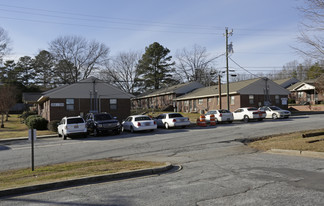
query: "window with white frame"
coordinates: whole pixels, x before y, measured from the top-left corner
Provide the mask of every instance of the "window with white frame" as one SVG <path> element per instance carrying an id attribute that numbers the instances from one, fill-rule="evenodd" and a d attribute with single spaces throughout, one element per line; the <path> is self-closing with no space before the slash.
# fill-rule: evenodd
<path id="1" fill-rule="evenodd" d="M 110 99 L 110 103 L 109 101 L 110 105 L 110 110 L 117 110 L 117 99 Z"/>
<path id="2" fill-rule="evenodd" d="M 249 104 L 254 104 L 254 95 L 249 95 Z"/>
<path id="3" fill-rule="evenodd" d="M 74 99 L 66 99 L 66 110 L 70 111 L 74 111 Z"/>
<path id="4" fill-rule="evenodd" d="M 279 95 L 275 95 L 275 100 L 276 104 L 279 104 L 280 103 L 280 99 Z"/>
<path id="5" fill-rule="evenodd" d="M 201 105 L 203 104 L 203 99 L 198 99 L 198 104 Z"/>
<path id="6" fill-rule="evenodd" d="M 303 92 L 297 92 L 297 96 L 298 98 L 302 98 L 303 94 Z"/>
<path id="7" fill-rule="evenodd" d="M 217 97 L 217 105 L 220 105 L 220 97 Z"/>
<path id="8" fill-rule="evenodd" d="M 235 96 L 231 96 L 230 100 L 231 98 L 231 105 L 234 105 L 235 103 Z"/>

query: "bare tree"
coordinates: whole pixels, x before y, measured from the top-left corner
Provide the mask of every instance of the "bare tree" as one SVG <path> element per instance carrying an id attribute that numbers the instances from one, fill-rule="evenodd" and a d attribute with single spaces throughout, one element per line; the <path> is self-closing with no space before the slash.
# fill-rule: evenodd
<path id="1" fill-rule="evenodd" d="M 1 128 L 4 128 L 4 116 L 8 113 L 10 109 L 16 102 L 16 90 L 14 86 L 7 85 L 3 85 L 1 86 L 0 87 L 0 104 L 1 122 Z"/>
<path id="2" fill-rule="evenodd" d="M 107 61 L 109 53 L 109 48 L 105 44 L 94 41 L 89 41 L 84 38 L 75 36 L 63 36 L 56 39 L 49 43 L 49 50 L 55 58 L 57 62 L 63 61 L 67 61 L 73 64 L 73 67 L 69 67 L 70 71 L 69 72 L 72 78 L 72 83 L 82 79 L 88 78 L 90 75 Z"/>
<path id="3" fill-rule="evenodd" d="M 322 60 L 324 56 L 324 40 L 323 36 L 324 28 L 324 0 L 305 0 L 305 6 L 299 9 L 305 17 L 304 21 L 301 23 L 302 27 L 298 40 L 304 45 L 306 46 L 306 49 L 302 48 L 295 48 L 297 51 L 306 56 L 318 60 Z"/>
<path id="4" fill-rule="evenodd" d="M 4 29 L 0 27 L 0 63 L 2 63 L 3 59 L 4 56 L 8 54 L 11 50 L 10 46 L 10 42 L 11 42 L 9 37 L 7 33 Z"/>
<path id="5" fill-rule="evenodd" d="M 324 74 L 321 75 L 321 76 L 317 78 L 315 83 L 315 87 L 318 93 L 324 93 Z"/>
<path id="6" fill-rule="evenodd" d="M 194 45 L 191 50 L 185 48 L 179 52 L 179 50 L 175 56 L 177 61 L 176 62 L 177 73 L 182 77 L 183 81 L 197 81 L 202 83 L 206 85 L 206 86 L 211 82 L 217 79 L 217 71 L 213 67 L 215 63 L 215 59 L 219 57 L 212 56 L 208 54 L 206 48 L 198 45 Z"/>
<path id="7" fill-rule="evenodd" d="M 141 53 L 139 52 L 134 52 L 131 51 L 127 52 L 123 52 L 119 53 L 116 57 L 106 64 L 106 68 L 100 72 L 102 78 L 126 92 L 133 94 L 135 93 L 135 89 L 136 69 L 138 62 L 141 57 Z"/>

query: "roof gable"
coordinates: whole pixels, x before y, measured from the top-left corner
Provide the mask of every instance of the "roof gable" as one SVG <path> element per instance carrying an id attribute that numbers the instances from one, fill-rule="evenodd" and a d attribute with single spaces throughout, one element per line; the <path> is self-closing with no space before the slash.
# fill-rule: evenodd
<path id="1" fill-rule="evenodd" d="M 188 82 L 186 83 L 181 84 L 170 86 L 172 87 L 168 87 L 153 91 L 154 92 L 146 93 L 147 94 L 137 96 L 137 98 L 146 98 L 151 97 L 164 95 L 169 94 L 174 94 L 174 93 L 178 95 L 180 94 L 184 94 L 192 91 L 198 88 L 200 88 L 204 86 L 200 83 L 196 82 Z"/>
<path id="2" fill-rule="evenodd" d="M 76 83 L 69 85 L 65 85 L 48 91 L 43 93 L 41 98 L 75 98 L 86 99 L 90 98 L 90 93 L 94 93 L 93 92 L 94 89 L 97 93 L 97 97 L 100 98 L 106 98 L 129 99 L 133 97 L 135 97 L 134 96 L 123 91 L 94 77 L 90 77 L 86 79 Z"/>
<path id="3" fill-rule="evenodd" d="M 259 94 L 264 95 L 265 81 L 263 78 L 257 78 L 255 79 L 246 80 L 238 82 L 233 82 L 229 84 L 229 93 L 232 94 L 250 94 L 257 95 Z M 179 97 L 177 100 L 181 100 L 197 98 L 202 98 L 215 96 L 219 96 L 219 92 L 218 85 L 214 86 L 208 87 L 206 87 L 195 90 L 194 91 L 187 94 Z M 286 89 L 268 79 L 267 83 L 269 88 L 269 94 L 284 95 L 288 95 L 290 92 Z M 223 95 L 227 94 L 227 88 L 226 84 L 222 84 L 221 87 L 221 94 Z"/>

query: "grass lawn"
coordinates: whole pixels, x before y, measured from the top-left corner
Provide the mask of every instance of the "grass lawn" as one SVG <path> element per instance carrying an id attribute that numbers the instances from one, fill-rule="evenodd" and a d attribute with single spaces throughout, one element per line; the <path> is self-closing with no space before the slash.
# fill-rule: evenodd
<path id="1" fill-rule="evenodd" d="M 8 121 L 4 121 L 4 128 L 0 128 L 0 139 L 12 138 L 17 137 L 27 137 L 28 135 L 28 127 L 23 123 L 21 123 L 22 119 L 19 118 L 19 115 L 11 114 L 9 117 Z M 47 130 L 42 130 L 44 131 L 38 130 L 37 131 L 37 135 L 42 135 L 55 134 L 54 132 Z"/>
<path id="2" fill-rule="evenodd" d="M 259 150 L 266 151 L 272 149 L 281 149 L 292 150 L 307 151 L 324 152 L 324 135 L 312 137 L 304 138 L 303 139 L 302 134 L 309 133 L 324 132 L 324 128 L 319 130 L 315 130 L 309 131 L 299 132 L 288 134 L 277 136 L 275 136 L 262 140 L 255 141 L 248 144 L 250 147 L 255 148 Z M 314 141 L 313 143 L 309 143 L 310 141 Z M 320 141 L 315 141 L 315 140 L 319 140 Z"/>
<path id="3" fill-rule="evenodd" d="M 31 170 L 31 168 L 25 169 L 21 169 L 6 171 L 0 173 L 0 190 L 6 189 L 47 183 L 78 178 L 90 176 L 108 174 L 129 171 L 143 169 L 147 169 L 166 165 L 165 163 L 157 162 L 138 161 L 126 160 L 115 160 L 108 158 L 107 159 L 93 160 L 75 162 L 58 164 L 48 166 L 44 166 L 36 167 L 34 171 Z"/>

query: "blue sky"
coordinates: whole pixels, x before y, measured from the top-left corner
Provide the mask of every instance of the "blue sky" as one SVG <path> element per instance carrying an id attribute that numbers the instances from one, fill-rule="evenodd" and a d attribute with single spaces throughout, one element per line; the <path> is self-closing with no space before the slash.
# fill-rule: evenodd
<path id="1" fill-rule="evenodd" d="M 27 55 L 36 56 L 40 50 L 48 48 L 48 43 L 59 36 L 72 35 L 82 36 L 89 40 L 95 40 L 106 44 L 111 50 L 110 55 L 114 57 L 118 52 L 135 51 L 142 51 L 153 42 L 157 42 L 171 50 L 171 55 L 184 48 L 190 49 L 195 44 L 205 47 L 210 54 L 217 56 L 225 52 L 225 27 L 233 30 L 233 34 L 228 41 L 234 43 L 234 54 L 230 55 L 233 60 L 246 69 L 253 73 L 280 70 L 283 65 L 297 59 L 301 64 L 304 60 L 290 47 L 298 45 L 296 39 L 299 29 L 299 24 L 302 18 L 296 7 L 303 5 L 304 0 L 166 0 L 162 1 L 152 0 L 26 0 L 0 0 L 0 26 L 6 30 L 12 40 L 13 53 L 11 59 Z M 225 66 L 225 58 L 221 56 L 217 62 L 217 68 L 222 70 Z M 236 65 L 230 62 L 230 67 L 240 73 L 246 73 Z"/>

